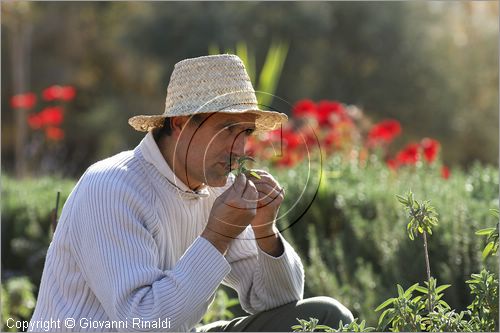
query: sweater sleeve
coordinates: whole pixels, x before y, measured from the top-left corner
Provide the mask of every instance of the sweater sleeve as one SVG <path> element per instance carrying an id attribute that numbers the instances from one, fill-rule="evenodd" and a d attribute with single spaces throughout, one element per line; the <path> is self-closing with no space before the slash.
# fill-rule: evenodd
<path id="1" fill-rule="evenodd" d="M 252 230 L 249 226 L 237 239 L 233 241 L 226 257 L 231 265 L 231 271 L 223 282 L 237 291 L 242 308 L 251 314 L 271 309 L 303 298 L 304 280 L 304 270 L 299 256 L 287 241 L 281 235 L 279 236 L 284 246 L 284 253 L 279 257 L 274 257 L 261 250 L 257 244 Z"/>
<path id="2" fill-rule="evenodd" d="M 149 321 L 168 318 L 171 324 L 169 330 L 176 331 L 187 331 L 199 321 L 205 312 L 207 303 L 230 269 L 229 263 L 212 244 L 200 237 L 195 240 L 172 269 L 164 271 L 160 269 L 158 249 L 152 235 L 153 230 L 149 230 L 144 221 L 154 219 L 156 215 L 152 211 L 153 204 L 148 201 L 147 190 L 123 181 L 123 177 L 110 178 L 96 176 L 89 180 L 77 200 L 72 215 L 73 222 L 71 235 L 72 239 L 72 252 L 88 284 L 104 308 L 110 320 L 126 321 L 130 330 L 133 326 L 133 318 Z"/>

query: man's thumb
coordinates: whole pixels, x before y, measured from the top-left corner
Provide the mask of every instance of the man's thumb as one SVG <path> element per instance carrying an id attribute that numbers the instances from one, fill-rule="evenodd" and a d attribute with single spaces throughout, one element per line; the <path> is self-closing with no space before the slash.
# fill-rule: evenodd
<path id="1" fill-rule="evenodd" d="M 242 173 L 240 173 L 236 178 L 234 182 L 234 188 L 238 193 L 242 193 L 244 190 L 247 180 L 246 176 Z"/>

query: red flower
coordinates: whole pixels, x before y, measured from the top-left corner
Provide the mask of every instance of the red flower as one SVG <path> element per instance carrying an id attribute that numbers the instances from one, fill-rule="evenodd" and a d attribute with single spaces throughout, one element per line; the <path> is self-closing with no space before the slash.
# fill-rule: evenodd
<path id="1" fill-rule="evenodd" d="M 341 103 L 334 101 L 323 100 L 319 102 L 317 112 L 317 119 L 320 126 L 327 126 L 346 119 L 347 115 Z"/>
<path id="2" fill-rule="evenodd" d="M 59 126 L 62 122 L 64 117 L 63 114 L 63 108 L 56 106 L 52 107 L 48 107 L 44 109 L 38 114 L 41 119 L 43 127 L 44 126 Z"/>
<path id="3" fill-rule="evenodd" d="M 45 89 L 42 94 L 45 101 L 50 101 L 59 99 L 64 101 L 68 101 L 72 100 L 75 96 L 76 95 L 76 91 L 74 87 L 70 86 L 64 86 L 54 85 Z"/>
<path id="4" fill-rule="evenodd" d="M 32 115 L 28 115 L 28 119 L 27 119 L 29 126 L 33 129 L 40 129 L 43 125 L 43 121 L 39 115 L 40 114 L 30 114 Z"/>
<path id="5" fill-rule="evenodd" d="M 11 106 L 16 109 L 32 109 L 36 102 L 36 95 L 33 93 L 26 93 L 24 94 L 20 94 L 14 95 L 11 99 Z"/>
<path id="6" fill-rule="evenodd" d="M 392 170 L 396 170 L 398 168 L 399 164 L 397 160 L 395 159 L 388 159 L 386 162 L 387 166 Z"/>
<path id="7" fill-rule="evenodd" d="M 48 139 L 55 141 L 59 141 L 63 139 L 64 137 L 64 131 L 61 129 L 57 127 L 48 127 L 45 129 L 45 133 Z"/>
<path id="8" fill-rule="evenodd" d="M 368 135 L 369 144 L 372 145 L 378 142 L 384 142 L 389 143 L 397 136 L 401 133 L 401 126 L 399 122 L 395 120 L 384 120 L 374 125 L 371 129 Z"/>
<path id="9" fill-rule="evenodd" d="M 303 126 L 298 130 L 302 137 L 305 142 L 305 143 L 309 150 L 313 149 L 315 147 L 319 144 L 319 140 L 313 127 L 309 126 Z"/>
<path id="10" fill-rule="evenodd" d="M 419 145 L 415 143 L 410 143 L 401 151 L 397 154 L 396 158 L 399 164 L 414 164 L 418 161 L 419 157 Z"/>
<path id="11" fill-rule="evenodd" d="M 421 146 L 423 150 L 424 158 L 428 161 L 426 162 L 433 163 L 436 158 L 439 151 L 440 146 L 439 142 L 433 139 L 428 138 L 424 138 L 421 142 Z"/>
<path id="12" fill-rule="evenodd" d="M 280 142 L 281 140 L 281 136 L 282 128 L 280 128 L 270 131 L 267 132 L 263 134 L 263 141 L 276 142 Z M 282 130 L 285 131 L 285 129 Z"/>
<path id="13" fill-rule="evenodd" d="M 292 110 L 292 115 L 296 117 L 311 116 L 315 116 L 316 112 L 316 104 L 311 100 L 307 99 L 299 101 L 295 104 Z"/>
<path id="14" fill-rule="evenodd" d="M 300 145 L 302 140 L 301 139 L 299 135 L 291 130 L 285 130 L 285 128 L 282 132 L 282 141 L 288 150 L 292 150 L 299 146 Z"/>
<path id="15" fill-rule="evenodd" d="M 330 131 L 326 137 L 324 138 L 323 142 L 326 146 L 328 148 L 339 143 L 340 137 L 337 131 Z"/>
<path id="16" fill-rule="evenodd" d="M 441 170 L 441 174 L 442 178 L 447 179 L 449 179 L 450 175 L 450 169 L 446 166 L 442 166 Z"/>

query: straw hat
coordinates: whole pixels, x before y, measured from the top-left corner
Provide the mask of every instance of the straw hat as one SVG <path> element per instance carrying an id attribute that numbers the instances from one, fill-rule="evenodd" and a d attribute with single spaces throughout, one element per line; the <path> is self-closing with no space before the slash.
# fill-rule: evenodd
<path id="1" fill-rule="evenodd" d="M 158 127 L 162 127 L 166 117 L 187 116 L 202 113 L 220 112 L 225 113 L 252 113 L 256 115 L 256 131 L 265 131 L 279 128 L 280 124 L 287 120 L 287 116 L 283 113 L 260 110 L 254 90 L 241 58 L 234 55 L 224 54 L 186 59 L 175 64 L 167 90 L 165 110 L 162 115 L 141 115 L 130 118 L 128 122 L 136 130 L 146 132 Z"/>

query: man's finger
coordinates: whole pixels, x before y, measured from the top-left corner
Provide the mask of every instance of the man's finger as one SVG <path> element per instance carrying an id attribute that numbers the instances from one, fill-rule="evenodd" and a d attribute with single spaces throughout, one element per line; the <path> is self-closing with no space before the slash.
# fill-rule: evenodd
<path id="1" fill-rule="evenodd" d="M 246 189 L 247 177 L 242 173 L 236 177 L 236 178 L 233 184 L 232 189 L 238 194 L 242 194 L 245 190 Z"/>
<path id="2" fill-rule="evenodd" d="M 274 177 L 270 174 L 264 171 L 256 170 L 255 173 L 259 175 L 260 178 L 257 178 L 250 173 L 247 173 L 247 177 L 253 181 L 256 182 L 264 182 L 277 185 L 279 186 L 279 184 Z"/>
<path id="3" fill-rule="evenodd" d="M 271 203 L 274 202 L 281 204 L 284 198 L 283 190 L 276 190 L 276 189 L 269 192 L 259 192 L 259 195 L 258 204 L 257 208 L 261 208 L 266 206 Z"/>
<path id="4" fill-rule="evenodd" d="M 251 180 L 247 180 L 246 185 L 246 187 L 242 195 L 243 198 L 248 201 L 255 201 L 255 203 L 258 199 L 258 193 L 257 189 L 255 185 Z"/>
<path id="5" fill-rule="evenodd" d="M 284 192 L 284 189 L 278 185 L 277 184 L 275 185 L 264 182 L 259 182 L 255 181 L 254 183 L 256 187 L 260 194 L 263 193 L 271 193 L 272 191 L 283 192 Z"/>

